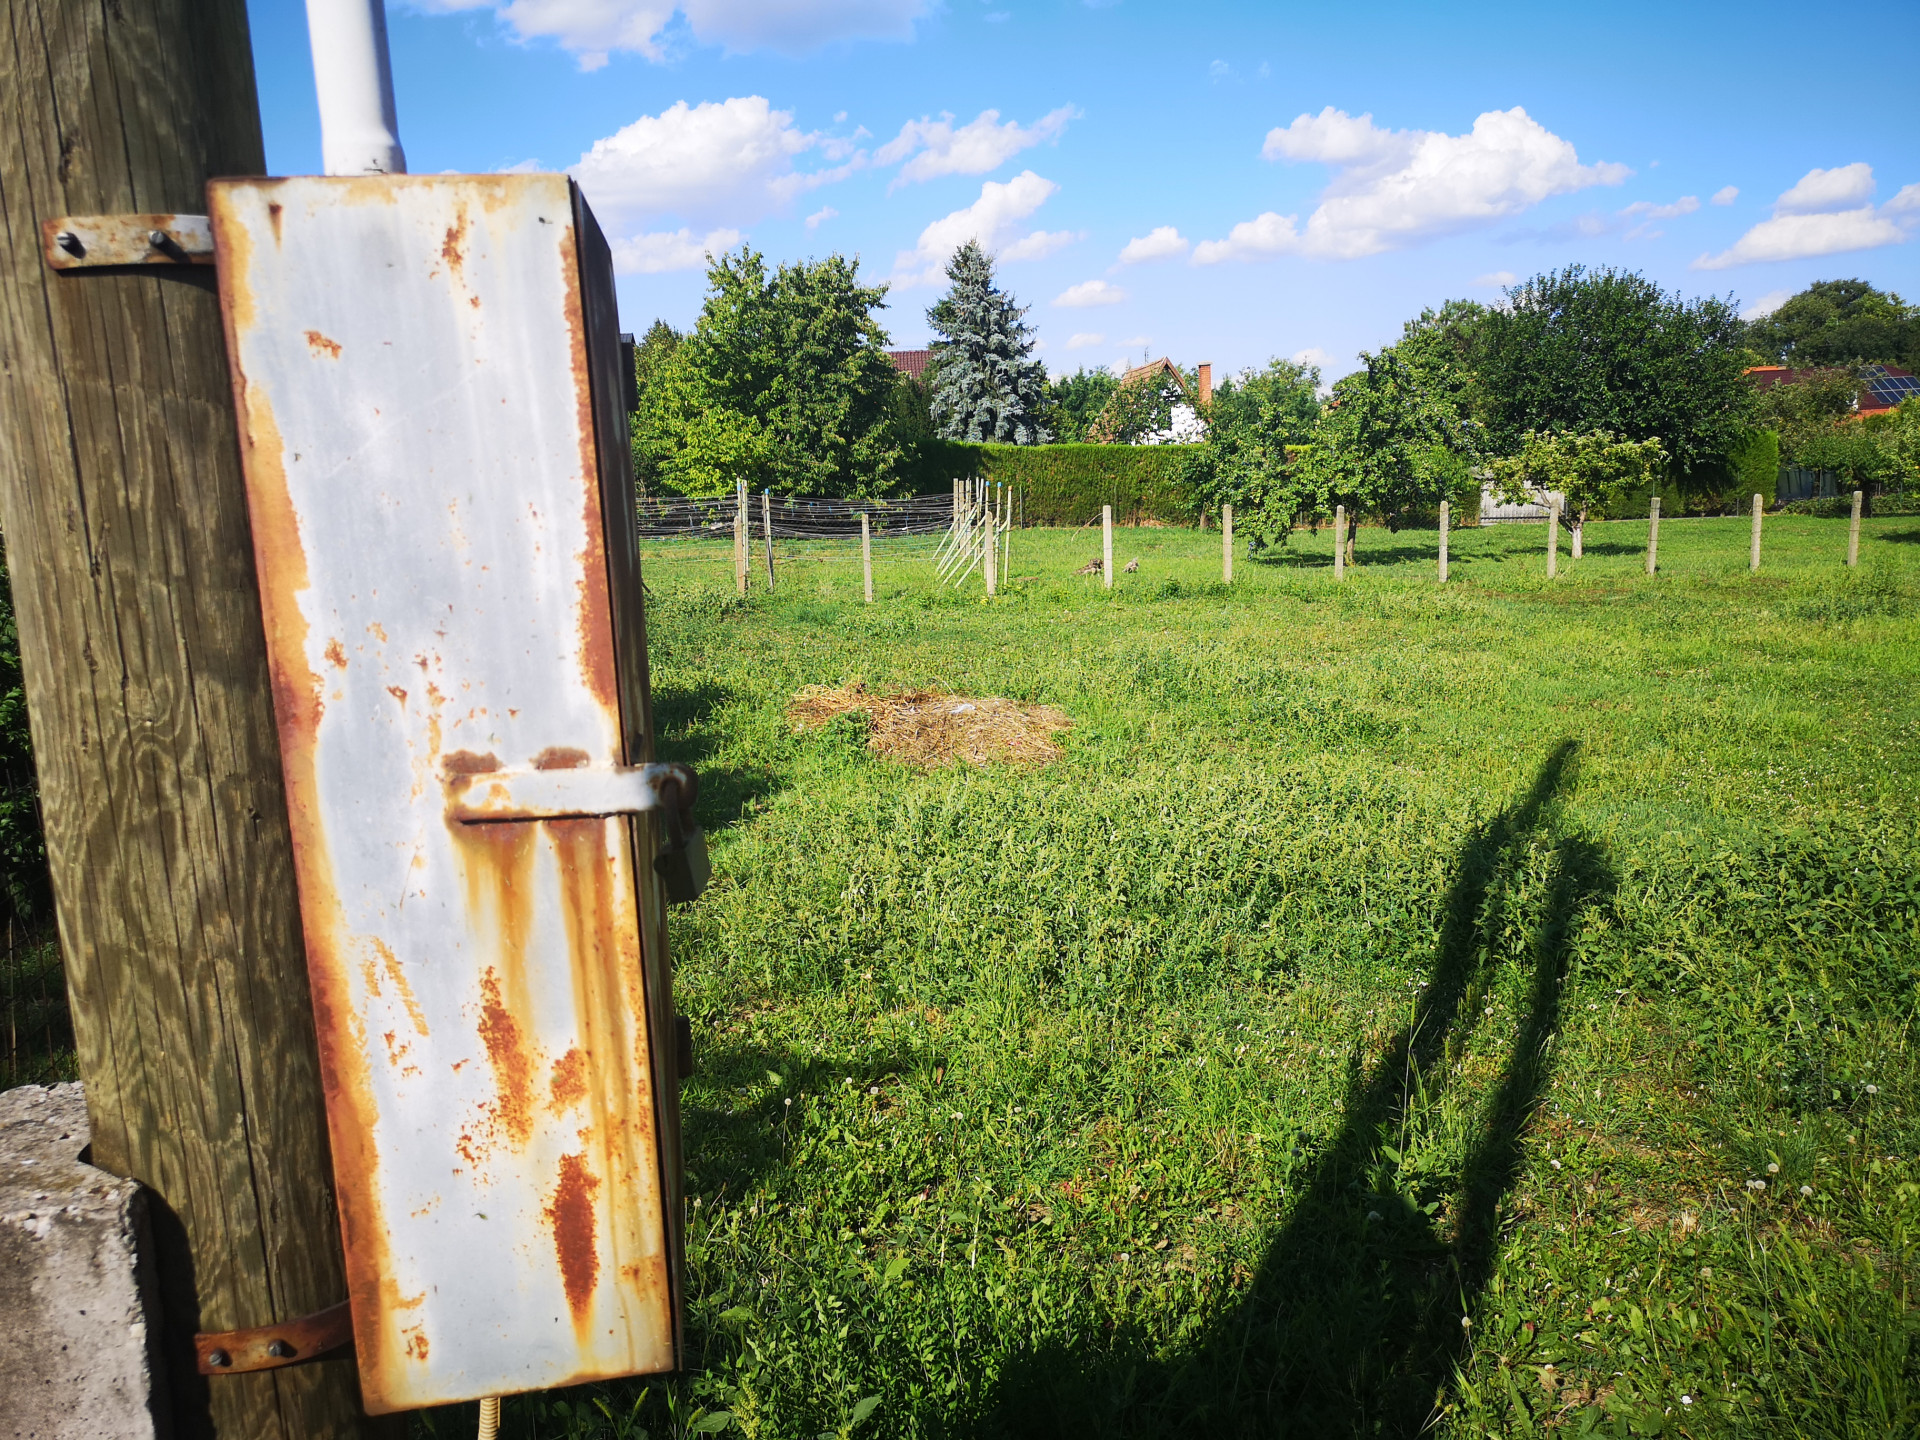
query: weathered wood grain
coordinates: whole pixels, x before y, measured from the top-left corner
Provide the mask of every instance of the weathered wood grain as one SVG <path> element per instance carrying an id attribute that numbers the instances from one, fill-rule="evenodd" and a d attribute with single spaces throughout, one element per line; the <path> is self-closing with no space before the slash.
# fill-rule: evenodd
<path id="1" fill-rule="evenodd" d="M 97 1165 L 142 1180 L 154 1193 L 174 1426 L 181 1436 L 306 1437 L 399 1433 L 361 1417 L 351 1359 L 206 1381 L 192 1365 L 192 1332 L 265 1324 L 337 1303 L 345 1294 L 288 834 L 217 299 L 209 269 L 51 272 L 32 241 L 41 219 L 65 213 L 204 212 L 204 180 L 264 168 L 243 0 L 0 0 L 0 492 L 56 901 Z"/>

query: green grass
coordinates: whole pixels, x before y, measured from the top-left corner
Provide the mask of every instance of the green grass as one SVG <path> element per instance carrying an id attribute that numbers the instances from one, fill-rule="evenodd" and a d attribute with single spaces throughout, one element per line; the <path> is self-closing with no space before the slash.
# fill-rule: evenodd
<path id="1" fill-rule="evenodd" d="M 726 547 L 650 547 L 652 679 L 663 754 L 698 766 L 716 879 L 675 921 L 679 1005 L 694 1021 L 699 1074 L 686 1084 L 690 1373 L 507 1401 L 506 1434 L 528 1436 L 1416 1435 L 1520 1434 L 1892 1436 L 1920 1424 L 1920 1355 L 1910 1294 L 1920 1202 L 1914 1021 L 1920 965 L 1920 524 L 1870 520 L 1858 572 L 1843 571 L 1844 521 L 1770 519 L 1766 569 L 1747 575 L 1745 520 L 1666 520 L 1659 577 L 1642 573 L 1645 522 L 1592 525 L 1586 559 L 1544 579 L 1539 526 L 1456 532 L 1451 585 L 1432 582 L 1433 534 L 1361 532 L 1359 566 L 1336 586 L 1325 531 L 1220 585 L 1217 533 L 1124 530 L 1115 556 L 1142 562 L 1113 592 L 1070 573 L 1098 552 L 1098 532 L 1019 532 L 1002 597 L 937 590 L 924 563 L 881 548 L 874 606 L 846 554 L 787 560 L 775 594 L 735 598 Z M 851 726 L 795 735 L 782 708 L 801 685 L 860 679 L 1048 701 L 1073 716 L 1066 757 L 1048 769 L 914 772 L 866 752 Z M 419 1417 L 417 1434 L 471 1434 L 472 1406 Z"/>

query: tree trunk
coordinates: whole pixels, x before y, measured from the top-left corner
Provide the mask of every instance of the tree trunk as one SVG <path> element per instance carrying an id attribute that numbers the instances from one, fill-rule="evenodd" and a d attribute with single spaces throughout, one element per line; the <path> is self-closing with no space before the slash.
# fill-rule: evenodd
<path id="1" fill-rule="evenodd" d="M 1584 525 L 1588 514 L 1584 508 L 1576 512 L 1572 527 L 1571 540 L 1571 558 L 1576 559 L 1582 558 Z"/>
<path id="2" fill-rule="evenodd" d="M 10 242 L 0 260 L 0 495 L 58 923 L 97 1165 L 148 1186 L 162 1311 L 163 1378 L 175 1436 L 286 1440 L 399 1433 L 362 1417 L 352 1355 L 266 1372 L 203 1379 L 194 1365 L 193 1333 L 276 1323 L 346 1298 L 315 1043 L 221 316 L 211 267 L 49 270 L 40 249 L 40 221 L 67 214 L 204 213 L 206 178 L 264 169 L 244 0 L 0 0 L 0 213 Z"/>

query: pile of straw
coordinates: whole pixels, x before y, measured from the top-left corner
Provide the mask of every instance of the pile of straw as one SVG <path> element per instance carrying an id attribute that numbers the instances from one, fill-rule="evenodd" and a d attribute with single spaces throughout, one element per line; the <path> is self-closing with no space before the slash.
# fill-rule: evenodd
<path id="1" fill-rule="evenodd" d="M 993 762 L 1038 766 L 1059 758 L 1062 752 L 1054 737 L 1071 726 L 1066 714 L 1051 706 L 1025 705 L 999 697 L 975 698 L 921 689 L 882 695 L 870 692 L 860 680 L 840 687 L 808 686 L 797 692 L 786 713 L 797 730 L 818 729 L 842 714 L 861 712 L 868 716 L 870 749 L 918 768 L 933 768 L 962 760 L 981 767 Z"/>

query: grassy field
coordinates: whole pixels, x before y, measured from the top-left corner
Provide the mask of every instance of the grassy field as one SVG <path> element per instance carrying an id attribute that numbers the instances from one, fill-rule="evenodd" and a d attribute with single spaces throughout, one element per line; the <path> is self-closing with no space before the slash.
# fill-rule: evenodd
<path id="1" fill-rule="evenodd" d="M 1453 584 L 1433 584 L 1433 535 L 1362 530 L 1359 566 L 1336 586 L 1325 531 L 1220 585 L 1217 533 L 1124 530 L 1115 554 L 1141 563 L 1112 593 L 1070 573 L 1098 552 L 1098 532 L 1019 532 L 1007 594 L 940 592 L 925 562 L 879 552 L 878 603 L 866 607 L 847 555 L 785 563 L 776 594 L 735 598 L 726 547 L 653 546 L 648 556 L 655 697 L 665 756 L 697 765 L 717 875 L 707 896 L 675 917 L 680 1007 L 694 1018 L 699 1074 L 686 1085 L 691 1374 L 508 1400 L 505 1434 L 535 1436 L 1469 1435 L 1889 1436 L 1920 1426 L 1920 1348 L 1912 1292 L 1920 1208 L 1914 1020 L 1920 967 L 1920 520 L 1868 521 L 1859 571 L 1843 571 L 1844 521 L 1770 519 L 1765 570 L 1748 576 L 1744 520 L 1666 520 L 1660 577 L 1643 575 L 1644 522 L 1591 526 L 1587 557 L 1545 580 L 1540 526 L 1455 532 Z M 853 680 L 1049 702 L 1073 717 L 1064 758 L 1047 768 L 914 771 L 868 752 L 857 724 L 797 735 L 783 713 L 796 689 Z M 419 1436 L 471 1435 L 471 1405 L 417 1417 Z"/>
<path id="2" fill-rule="evenodd" d="M 692 1374 L 507 1402 L 507 1434 L 836 1436 L 1600 1434 L 1886 1436 L 1920 1425 L 1920 1355 L 1912 1290 L 1920 1207 L 1914 1019 L 1920 967 L 1920 521 L 1868 521 L 1860 569 L 1844 571 L 1845 522 L 1770 519 L 1763 573 L 1747 574 L 1744 520 L 1667 520 L 1658 578 L 1643 575 L 1644 522 L 1591 526 L 1586 559 L 1545 580 L 1540 526 L 1456 532 L 1452 585 L 1432 582 L 1434 535 L 1363 530 L 1358 568 L 1336 586 L 1326 531 L 1220 585 L 1217 533 L 1122 531 L 1115 554 L 1142 562 L 1112 593 L 1070 573 L 1098 551 L 1096 531 L 1016 534 L 1011 590 L 994 601 L 936 590 L 924 562 L 880 556 L 877 604 L 864 606 L 847 556 L 787 562 L 776 594 L 736 599 L 725 549 L 652 548 L 654 689 L 665 754 L 699 766 L 717 878 L 676 924 L 680 1004 L 695 1022 L 699 1074 L 687 1084 Z M 869 753 L 857 724 L 796 735 L 783 709 L 800 686 L 854 680 L 1050 702 L 1073 717 L 1065 758 L 1046 768 L 916 772 Z M 421 1434 L 469 1434 L 470 1406 L 419 1420 Z"/>

